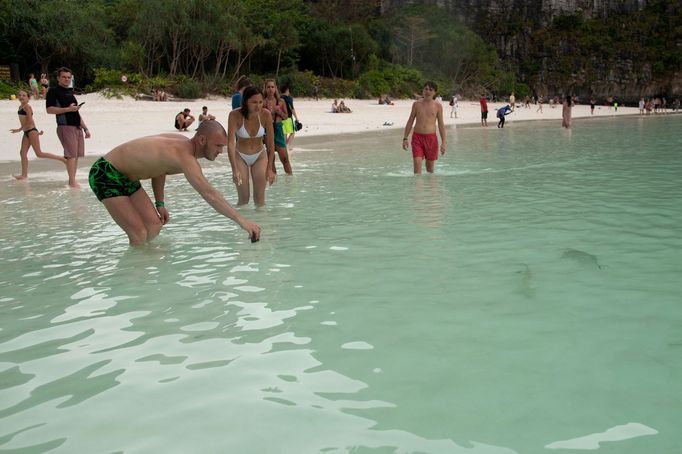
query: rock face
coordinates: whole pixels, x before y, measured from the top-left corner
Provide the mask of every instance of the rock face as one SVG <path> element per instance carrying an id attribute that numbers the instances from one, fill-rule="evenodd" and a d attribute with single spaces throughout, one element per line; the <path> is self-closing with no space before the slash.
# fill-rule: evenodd
<path id="1" fill-rule="evenodd" d="M 470 26 L 475 25 L 475 21 L 484 15 L 496 17 L 503 19 L 511 15 L 519 15 L 524 20 L 529 20 L 540 26 L 547 26 L 554 17 L 569 14 L 579 14 L 586 19 L 600 17 L 606 17 L 614 13 L 632 12 L 644 9 L 647 4 L 647 0 L 436 0 L 435 3 L 458 16 L 464 23 Z M 396 8 L 414 3 L 414 0 L 382 0 L 381 7 L 383 12 Z"/>
<path id="2" fill-rule="evenodd" d="M 536 94 L 548 95 L 575 94 L 582 98 L 594 96 L 602 100 L 614 95 L 622 102 L 635 103 L 642 97 L 661 95 L 671 97 L 682 96 L 682 76 L 678 63 L 665 63 L 652 60 L 648 35 L 651 31 L 644 28 L 636 30 L 632 22 L 649 4 L 653 5 L 656 0 L 433 0 L 440 6 L 473 30 L 496 49 L 501 58 L 515 67 L 520 79 Z M 603 29 L 592 31 L 579 30 L 582 24 L 593 19 L 599 19 L 598 24 L 605 24 L 611 19 L 616 20 L 618 28 L 627 33 L 632 30 L 636 47 L 605 48 L 601 34 Z M 657 13 L 666 18 L 672 30 L 680 25 L 679 15 L 682 9 L 676 2 L 669 2 L 667 11 Z M 414 0 L 383 0 L 382 12 L 414 3 Z M 682 48 L 682 39 L 668 43 L 671 48 Z M 563 26 L 557 27 L 557 21 L 563 21 Z M 680 34 L 670 33 L 679 38 Z"/>

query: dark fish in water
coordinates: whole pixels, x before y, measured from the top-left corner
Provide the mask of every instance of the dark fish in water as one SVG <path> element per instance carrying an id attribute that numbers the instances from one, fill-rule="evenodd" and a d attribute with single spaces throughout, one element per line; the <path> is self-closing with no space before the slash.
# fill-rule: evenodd
<path id="1" fill-rule="evenodd" d="M 521 275 L 521 279 L 518 286 L 517 292 L 524 295 L 529 298 L 533 297 L 535 293 L 535 290 L 532 286 L 532 280 L 533 276 L 530 268 L 527 264 L 521 263 L 521 265 L 525 268 L 516 272 Z"/>
<path id="2" fill-rule="evenodd" d="M 586 252 L 574 249 L 567 249 L 562 254 L 561 258 L 565 259 L 569 259 L 574 261 L 583 265 L 595 266 L 600 269 L 602 269 L 602 265 L 599 264 L 597 257 L 593 255 Z"/>

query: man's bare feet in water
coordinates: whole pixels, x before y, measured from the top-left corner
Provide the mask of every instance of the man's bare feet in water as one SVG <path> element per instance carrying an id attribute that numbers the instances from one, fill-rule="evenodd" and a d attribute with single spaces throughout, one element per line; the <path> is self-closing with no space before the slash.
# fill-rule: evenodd
<path id="1" fill-rule="evenodd" d="M 26 180 L 27 178 L 27 176 L 23 175 L 11 175 L 17 180 Z"/>
<path id="2" fill-rule="evenodd" d="M 73 189 L 80 189 L 81 187 L 81 185 L 79 183 L 75 182 L 73 183 L 69 183 L 68 186 Z"/>

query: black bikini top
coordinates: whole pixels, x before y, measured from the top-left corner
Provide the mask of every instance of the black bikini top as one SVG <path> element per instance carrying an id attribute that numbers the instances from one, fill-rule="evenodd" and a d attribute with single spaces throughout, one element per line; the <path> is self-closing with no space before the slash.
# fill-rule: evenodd
<path id="1" fill-rule="evenodd" d="M 27 115 L 26 111 L 22 108 L 24 107 L 20 107 L 18 111 L 18 115 L 22 116 L 26 116 Z"/>

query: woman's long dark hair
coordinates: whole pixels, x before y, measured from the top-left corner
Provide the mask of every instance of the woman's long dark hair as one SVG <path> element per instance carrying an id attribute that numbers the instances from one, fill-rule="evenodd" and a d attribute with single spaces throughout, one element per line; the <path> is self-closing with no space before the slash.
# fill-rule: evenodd
<path id="1" fill-rule="evenodd" d="M 264 97 L 262 91 L 258 87 L 254 86 L 246 87 L 242 96 L 242 104 L 240 110 L 241 113 L 245 119 L 249 119 L 249 112 L 248 105 L 247 101 L 252 97 L 259 94 Z"/>

